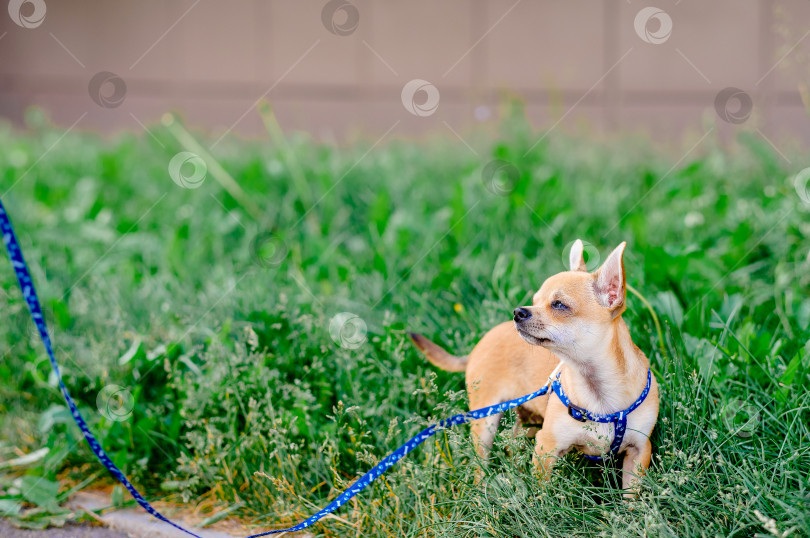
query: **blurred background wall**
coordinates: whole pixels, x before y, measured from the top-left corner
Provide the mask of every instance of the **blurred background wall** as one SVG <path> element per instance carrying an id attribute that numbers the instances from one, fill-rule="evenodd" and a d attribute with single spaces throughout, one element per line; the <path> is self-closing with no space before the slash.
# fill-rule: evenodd
<path id="1" fill-rule="evenodd" d="M 0 19 L 0 115 L 20 125 L 28 105 L 42 106 L 56 123 L 73 129 L 138 130 L 157 121 L 168 110 L 179 111 L 191 127 L 209 129 L 214 136 L 255 135 L 265 132 L 254 106 L 261 97 L 270 100 L 285 130 L 305 130 L 320 138 L 348 139 L 358 134 L 377 136 L 396 126 L 398 134 L 442 133 L 458 137 L 475 125 L 497 121 L 504 98 L 517 95 L 525 101 L 528 116 L 536 127 L 610 135 L 617 132 L 642 132 L 660 140 L 678 140 L 713 126 L 720 132 L 752 131 L 778 147 L 785 140 L 810 141 L 807 90 L 810 73 L 810 0 L 656 0 L 654 7 L 640 0 L 585 1 L 479 0 L 404 1 L 336 0 L 70 0 L 12 0 Z"/>

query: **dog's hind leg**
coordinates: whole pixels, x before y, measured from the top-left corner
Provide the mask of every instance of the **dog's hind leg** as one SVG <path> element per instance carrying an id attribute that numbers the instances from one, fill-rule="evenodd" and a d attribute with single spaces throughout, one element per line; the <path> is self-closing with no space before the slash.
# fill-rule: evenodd
<path id="1" fill-rule="evenodd" d="M 473 421 L 471 425 L 471 431 L 476 450 L 479 455 L 485 463 L 488 459 L 500 421 L 503 415 L 502 412 L 494 415 L 481 419 Z"/>

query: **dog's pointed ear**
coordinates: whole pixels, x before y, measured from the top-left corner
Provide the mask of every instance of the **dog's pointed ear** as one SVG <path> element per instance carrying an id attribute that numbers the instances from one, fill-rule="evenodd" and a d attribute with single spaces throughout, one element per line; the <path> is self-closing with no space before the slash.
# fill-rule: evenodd
<path id="1" fill-rule="evenodd" d="M 596 273 L 596 279 L 594 285 L 595 292 L 598 301 L 602 306 L 611 310 L 614 318 L 624 311 L 626 300 L 626 283 L 623 259 L 623 253 L 626 246 L 626 242 L 622 242 L 619 246 L 614 249 L 603 264 Z"/>
<path id="2" fill-rule="evenodd" d="M 569 257 L 569 263 L 570 271 L 585 271 L 587 270 L 584 258 L 584 245 L 581 239 L 577 239 L 573 244 L 570 250 Z"/>

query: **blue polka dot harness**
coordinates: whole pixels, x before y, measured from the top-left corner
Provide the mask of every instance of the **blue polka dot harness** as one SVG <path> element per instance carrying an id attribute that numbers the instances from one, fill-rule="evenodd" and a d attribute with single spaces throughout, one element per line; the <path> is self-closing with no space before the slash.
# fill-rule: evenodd
<path id="1" fill-rule="evenodd" d="M 651 372 L 648 368 L 647 383 L 641 394 L 628 408 L 621 411 L 609 414 L 594 413 L 572 403 L 563 390 L 560 380 L 560 373 L 557 374 L 552 383 L 552 388 L 561 401 L 568 409 L 568 414 L 575 420 L 582 422 L 591 421 L 601 423 L 614 423 L 614 437 L 606 457 L 610 458 L 618 453 L 621 447 L 627 427 L 627 416 L 645 401 L 651 386 Z M 586 458 L 597 461 L 602 460 L 602 456 L 595 456 L 584 454 Z"/>

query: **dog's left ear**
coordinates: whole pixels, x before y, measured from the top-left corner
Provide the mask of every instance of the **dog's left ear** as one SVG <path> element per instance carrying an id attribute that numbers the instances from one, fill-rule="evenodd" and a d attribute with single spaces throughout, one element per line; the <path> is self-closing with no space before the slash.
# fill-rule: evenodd
<path id="1" fill-rule="evenodd" d="M 577 239 L 573 244 L 570 250 L 569 257 L 569 263 L 570 271 L 587 271 L 586 264 L 584 257 L 584 245 L 581 239 Z"/>
<path id="2" fill-rule="evenodd" d="M 596 273 L 596 280 L 594 284 L 595 291 L 598 302 L 604 307 L 610 309 L 614 318 L 619 315 L 624 311 L 626 299 L 626 284 L 624 267 L 623 262 L 623 253 L 626 246 L 626 242 L 622 242 L 619 246 L 614 249 L 603 264 Z"/>

